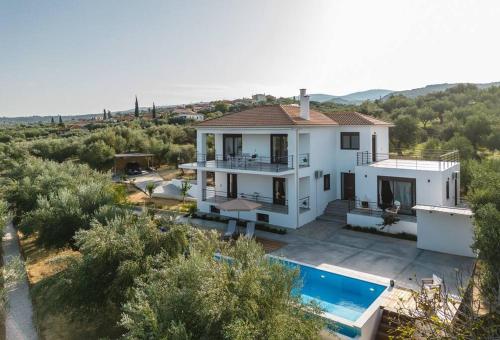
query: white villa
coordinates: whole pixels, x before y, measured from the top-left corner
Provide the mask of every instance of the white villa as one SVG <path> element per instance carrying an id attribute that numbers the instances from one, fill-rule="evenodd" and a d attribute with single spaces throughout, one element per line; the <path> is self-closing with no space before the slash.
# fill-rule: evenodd
<path id="1" fill-rule="evenodd" d="M 197 123 L 197 159 L 196 163 L 182 164 L 180 168 L 197 170 L 197 202 L 199 211 L 237 217 L 237 213 L 218 210 L 218 204 L 236 197 L 259 201 L 262 205 L 258 210 L 240 213 L 240 218 L 288 228 L 297 228 L 322 216 L 337 218 L 349 224 L 364 227 L 380 226 L 383 220 L 380 214 L 387 209 L 396 212 L 400 221 L 384 229 L 389 232 L 404 232 L 417 235 L 419 248 L 473 257 L 469 246 L 472 238 L 471 211 L 460 207 L 460 165 L 457 152 L 437 153 L 430 152 L 417 156 L 405 156 L 389 153 L 389 131 L 392 124 L 357 112 L 323 113 L 310 109 L 308 96 L 303 88 L 300 92 L 300 105 L 285 105 L 263 106 Z M 215 152 L 209 152 L 208 142 L 215 146 Z M 425 227 L 419 224 L 419 220 L 425 221 Z M 450 236 L 454 241 L 450 246 Z"/>

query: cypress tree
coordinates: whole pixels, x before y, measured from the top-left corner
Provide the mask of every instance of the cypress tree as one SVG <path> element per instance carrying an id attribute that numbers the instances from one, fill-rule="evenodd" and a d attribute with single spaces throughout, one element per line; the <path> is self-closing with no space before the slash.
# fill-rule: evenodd
<path id="1" fill-rule="evenodd" d="M 63 122 L 62 118 L 59 114 L 59 124 L 60 126 L 64 125 Z"/>
<path id="2" fill-rule="evenodd" d="M 135 96 L 135 110 L 134 114 L 137 119 L 139 116 L 139 106 L 137 96 Z"/>
<path id="3" fill-rule="evenodd" d="M 108 109 L 107 114 L 108 119 L 111 119 L 112 117 L 110 109 L 109 111 Z"/>
<path id="4" fill-rule="evenodd" d="M 152 118 L 155 119 L 156 119 L 156 110 L 154 102 L 153 101 L 152 114 Z"/>
<path id="5" fill-rule="evenodd" d="M 103 120 L 106 120 L 107 118 L 107 113 L 105 108 L 103 111 Z"/>
<path id="6" fill-rule="evenodd" d="M 54 125 L 55 124 L 54 117 L 51 117 L 51 124 Z"/>

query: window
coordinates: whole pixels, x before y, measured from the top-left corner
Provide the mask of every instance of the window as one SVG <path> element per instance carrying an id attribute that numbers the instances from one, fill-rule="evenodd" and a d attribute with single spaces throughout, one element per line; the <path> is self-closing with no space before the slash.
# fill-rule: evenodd
<path id="1" fill-rule="evenodd" d="M 257 215 L 257 221 L 264 222 L 268 223 L 269 221 L 269 215 L 267 214 L 259 213 L 255 214 Z"/>
<path id="2" fill-rule="evenodd" d="M 323 178 L 324 180 L 324 191 L 326 191 L 330 190 L 330 174 L 325 174 Z"/>
<path id="3" fill-rule="evenodd" d="M 449 179 L 447 179 L 446 186 L 446 199 L 449 199 L 450 198 L 450 194 Z"/>
<path id="4" fill-rule="evenodd" d="M 278 164 L 288 164 L 288 159 L 287 150 L 288 146 L 287 141 L 287 135 L 277 134 L 271 134 L 271 163 Z"/>
<path id="5" fill-rule="evenodd" d="M 400 214 L 411 215 L 415 215 L 415 211 L 411 209 L 416 205 L 416 180 L 410 178 L 388 177 L 378 176 L 378 206 L 382 209 L 384 209 L 395 206 L 399 202 L 400 207 L 399 212 Z"/>
<path id="6" fill-rule="evenodd" d="M 242 154 L 242 135 L 234 134 L 224 134 L 223 137 L 223 156 L 225 161 L 228 157 L 232 157 L 237 156 Z"/>
<path id="7" fill-rule="evenodd" d="M 220 213 L 220 209 L 213 205 L 211 205 L 210 208 L 210 212 L 213 213 L 219 214 Z"/>
<path id="8" fill-rule="evenodd" d="M 341 132 L 341 149 L 350 150 L 359 150 L 360 148 L 360 139 L 359 132 Z"/>

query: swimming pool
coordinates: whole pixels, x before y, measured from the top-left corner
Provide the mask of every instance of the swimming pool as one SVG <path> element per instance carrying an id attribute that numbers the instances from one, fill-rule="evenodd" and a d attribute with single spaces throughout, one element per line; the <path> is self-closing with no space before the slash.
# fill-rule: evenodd
<path id="1" fill-rule="evenodd" d="M 295 294 L 300 294 L 301 300 L 305 303 L 314 302 L 318 304 L 324 312 L 323 316 L 327 321 L 327 328 L 332 332 L 352 338 L 365 338 L 362 334 L 371 333 L 374 329 L 370 330 L 367 321 L 373 317 L 375 312 L 380 311 L 378 304 L 374 303 L 386 290 L 387 284 L 379 284 L 386 281 L 368 275 L 379 283 L 372 282 L 351 276 L 367 275 L 349 270 L 337 268 L 335 269 L 350 275 L 348 276 L 331 271 L 323 270 L 312 266 L 281 258 L 277 258 L 271 255 L 271 257 L 279 261 L 289 268 L 299 269 L 302 286 Z"/>
<path id="2" fill-rule="evenodd" d="M 313 301 L 317 303 L 325 312 L 353 322 L 357 320 L 382 293 L 386 288 L 386 286 L 342 275 L 326 271 L 320 269 L 286 260 L 279 260 L 287 266 L 291 268 L 298 268 L 303 284 L 300 293 L 302 301 L 306 303 Z"/>
<path id="3" fill-rule="evenodd" d="M 265 255 L 273 261 L 277 261 L 290 268 L 298 269 L 302 283 L 300 289 L 292 293 L 299 295 L 303 303 L 316 302 L 323 311 L 323 316 L 326 321 L 326 327 L 331 331 L 352 338 L 370 338 L 374 331 L 373 327 L 374 323 L 369 321 L 374 319 L 380 311 L 380 302 L 374 303 L 388 288 L 389 280 L 384 278 L 337 267 L 332 270 L 324 270 L 305 264 L 271 255 Z M 216 254 L 216 258 L 220 259 L 222 255 Z M 223 257 L 232 262 L 231 258 Z"/>

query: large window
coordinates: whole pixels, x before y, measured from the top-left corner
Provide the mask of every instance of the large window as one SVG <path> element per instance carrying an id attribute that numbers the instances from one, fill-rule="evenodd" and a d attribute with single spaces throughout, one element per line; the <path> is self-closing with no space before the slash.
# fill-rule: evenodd
<path id="1" fill-rule="evenodd" d="M 232 134 L 224 134 L 223 137 L 223 155 L 225 160 L 229 158 L 230 157 L 238 156 L 242 154 L 242 135 Z"/>
<path id="2" fill-rule="evenodd" d="M 271 163 L 284 164 L 288 164 L 288 157 L 287 150 L 288 146 L 287 141 L 287 134 L 272 134 L 271 137 Z"/>
<path id="3" fill-rule="evenodd" d="M 341 149 L 348 150 L 359 150 L 360 148 L 360 137 L 359 132 L 341 132 Z"/>
<path id="4" fill-rule="evenodd" d="M 323 178 L 324 180 L 324 191 L 326 191 L 330 190 L 330 174 L 325 174 Z"/>
<path id="5" fill-rule="evenodd" d="M 400 205 L 399 213 L 409 215 L 413 215 L 416 213 L 411 209 L 416 203 L 415 179 L 394 177 L 388 177 L 378 176 L 378 206 L 383 209 L 395 206 L 397 201 Z"/>

